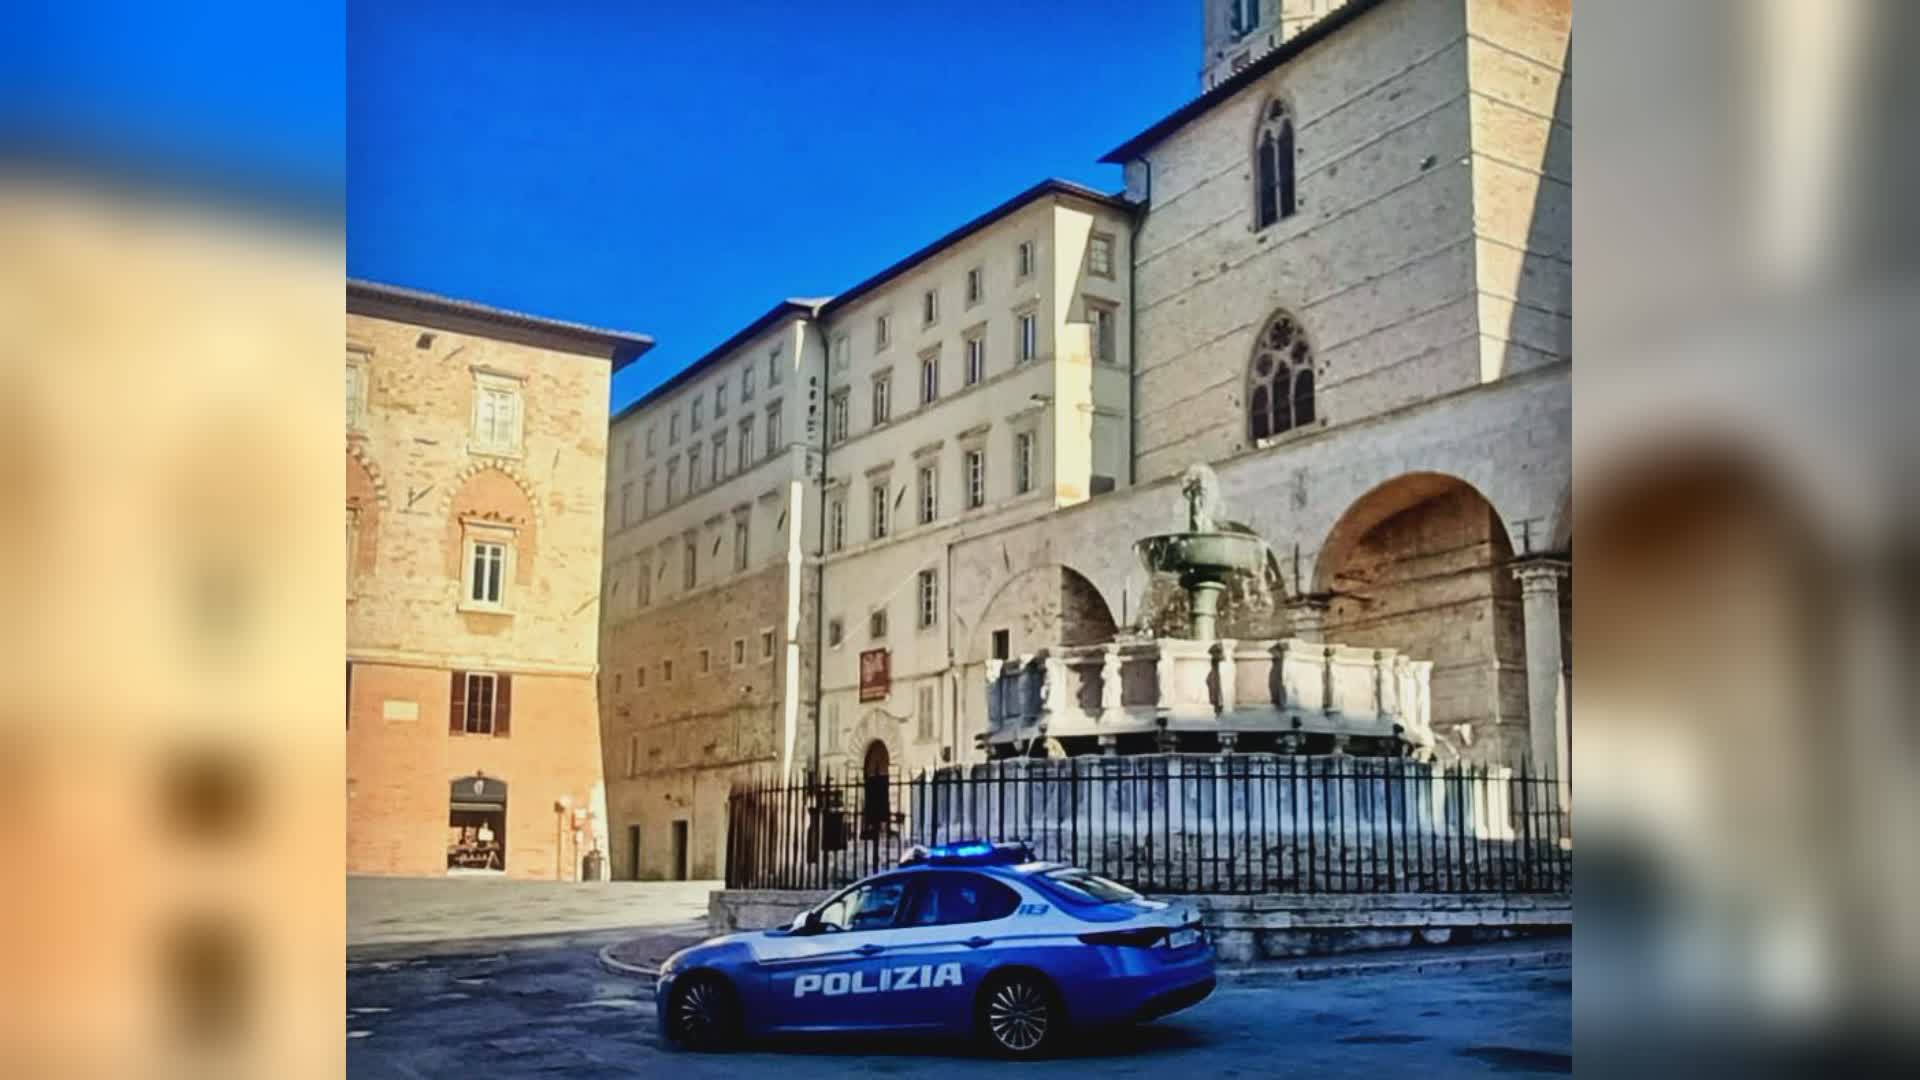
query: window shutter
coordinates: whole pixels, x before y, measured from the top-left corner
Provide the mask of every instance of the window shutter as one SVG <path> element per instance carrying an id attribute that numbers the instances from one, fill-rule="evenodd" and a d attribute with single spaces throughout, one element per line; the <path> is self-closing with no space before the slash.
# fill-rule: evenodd
<path id="1" fill-rule="evenodd" d="M 451 673 L 451 683 L 450 732 L 456 734 L 464 732 L 466 672 L 456 670 Z"/>
<path id="2" fill-rule="evenodd" d="M 507 737 L 510 733 L 512 675 L 500 674 L 496 676 L 496 698 L 494 720 L 494 735 Z"/>

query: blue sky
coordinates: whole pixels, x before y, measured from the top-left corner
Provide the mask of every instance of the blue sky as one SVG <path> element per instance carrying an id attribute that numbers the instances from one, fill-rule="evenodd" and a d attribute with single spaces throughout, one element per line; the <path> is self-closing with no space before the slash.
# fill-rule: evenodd
<path id="1" fill-rule="evenodd" d="M 1197 93 L 1200 0 L 1052 0 L 1046 3 L 721 2 L 700 4 L 349 3 L 347 31 L 347 262 L 349 274 L 541 314 L 652 334 L 658 346 L 614 380 L 613 408 L 633 400 L 787 296 L 827 295 L 844 289 L 1040 179 L 1052 175 L 1115 191 L 1120 170 L 1096 159 Z"/>

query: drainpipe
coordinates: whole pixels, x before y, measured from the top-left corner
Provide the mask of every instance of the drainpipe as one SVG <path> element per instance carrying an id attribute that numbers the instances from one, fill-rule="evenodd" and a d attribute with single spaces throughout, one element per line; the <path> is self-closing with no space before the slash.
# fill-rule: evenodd
<path id="1" fill-rule="evenodd" d="M 1136 483 L 1136 474 L 1138 422 L 1136 406 L 1137 396 L 1137 373 L 1138 319 L 1136 274 L 1138 235 L 1146 212 L 1151 190 L 1151 163 L 1143 158 L 1142 165 L 1148 176 L 1142 201 L 1135 206 L 1130 227 L 1128 289 L 1129 350 L 1128 394 L 1129 414 L 1129 441 L 1127 467 L 1129 489 Z"/>
<path id="2" fill-rule="evenodd" d="M 814 717 L 811 771 L 817 778 L 821 768 L 821 739 L 824 709 L 822 701 L 823 675 L 826 648 L 824 636 L 825 616 L 824 580 L 828 497 L 829 394 L 832 359 L 830 337 L 824 324 L 819 318 L 821 308 L 815 307 L 812 323 L 820 337 L 823 349 L 823 367 L 817 386 L 818 425 L 819 473 L 817 479 L 820 523 L 816 545 L 815 598 L 815 659 L 811 694 Z"/>

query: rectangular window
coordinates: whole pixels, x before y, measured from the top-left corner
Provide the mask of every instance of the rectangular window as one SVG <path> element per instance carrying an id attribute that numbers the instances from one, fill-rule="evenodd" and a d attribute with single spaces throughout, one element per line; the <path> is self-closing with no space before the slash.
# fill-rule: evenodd
<path id="1" fill-rule="evenodd" d="M 710 673 L 711 669 L 711 657 L 710 650 L 704 648 L 699 651 L 699 672 L 703 674 Z"/>
<path id="2" fill-rule="evenodd" d="M 1034 476 L 1034 435 L 1028 431 L 1015 435 L 1015 492 L 1023 494 L 1032 490 Z"/>
<path id="3" fill-rule="evenodd" d="M 622 485 L 621 498 L 620 523 L 623 528 L 634 524 L 634 496 L 635 486 L 631 481 Z"/>
<path id="4" fill-rule="evenodd" d="M 890 315 L 881 315 L 876 318 L 875 329 L 875 350 L 885 349 L 891 342 Z"/>
<path id="5" fill-rule="evenodd" d="M 872 394 L 872 425 L 877 426 L 887 423 L 890 418 L 890 373 L 882 373 L 874 378 Z"/>
<path id="6" fill-rule="evenodd" d="M 1019 316 L 1018 361 L 1027 362 L 1034 360 L 1037 355 L 1037 316 L 1031 313 Z"/>
<path id="7" fill-rule="evenodd" d="M 922 629 L 928 629 L 935 625 L 937 618 L 938 584 L 935 572 L 931 570 L 923 570 L 918 573 L 918 626 Z"/>
<path id="8" fill-rule="evenodd" d="M 768 661 L 773 659 L 774 654 L 775 636 L 773 630 L 763 630 L 760 635 L 761 649 L 761 660 Z"/>
<path id="9" fill-rule="evenodd" d="M 850 365 L 850 350 L 848 338 L 843 335 L 834 340 L 831 347 L 831 370 L 838 372 L 846 370 Z"/>
<path id="10" fill-rule="evenodd" d="M 697 584 L 697 544 L 693 539 L 689 539 L 684 542 L 683 551 L 683 588 L 689 590 L 695 588 Z"/>
<path id="11" fill-rule="evenodd" d="M 642 520 L 650 516 L 653 510 L 653 505 L 656 475 L 653 471 L 648 471 L 643 480 L 642 487 L 640 512 Z"/>
<path id="12" fill-rule="evenodd" d="M 1096 363 L 1113 364 L 1117 362 L 1115 347 L 1115 313 L 1111 307 L 1089 303 L 1088 308 L 1088 320 L 1090 324 L 1090 345 Z"/>
<path id="13" fill-rule="evenodd" d="M 617 671 L 614 675 L 614 684 L 613 689 L 615 693 L 621 692 L 622 686 L 622 674 Z"/>
<path id="14" fill-rule="evenodd" d="M 770 458 L 781 452 L 781 443 L 782 439 L 781 424 L 782 415 L 780 403 L 776 402 L 766 410 L 765 437 L 765 455 Z"/>
<path id="15" fill-rule="evenodd" d="M 669 448 L 679 444 L 680 436 L 681 418 L 679 412 L 675 411 L 669 416 L 669 427 L 668 442 Z"/>
<path id="16" fill-rule="evenodd" d="M 636 679 L 635 684 L 637 689 L 642 689 L 646 687 L 647 667 L 644 665 L 640 665 L 635 669 Z"/>
<path id="17" fill-rule="evenodd" d="M 828 437 L 830 445 L 836 445 L 844 441 L 848 436 L 850 404 L 850 391 L 843 389 L 832 395 L 829 402 L 828 423 Z"/>
<path id="18" fill-rule="evenodd" d="M 921 367 L 920 403 L 924 405 L 929 404 L 938 399 L 940 387 L 938 354 L 922 357 Z"/>
<path id="19" fill-rule="evenodd" d="M 919 739 L 925 741 L 933 738 L 937 727 L 936 706 L 936 685 L 922 685 L 918 690 L 917 733 Z"/>
<path id="20" fill-rule="evenodd" d="M 753 464 L 753 436 L 754 418 L 750 415 L 739 421 L 736 457 L 737 468 L 743 472 Z"/>
<path id="21" fill-rule="evenodd" d="M 1023 278 L 1031 274 L 1033 270 L 1033 244 L 1029 241 L 1023 241 L 1018 245 L 1016 260 L 1016 275 Z"/>
<path id="22" fill-rule="evenodd" d="M 1089 272 L 1094 275 L 1107 278 L 1113 277 L 1113 238 L 1108 235 L 1095 233 L 1090 237 L 1088 257 Z"/>
<path id="23" fill-rule="evenodd" d="M 746 647 L 744 638 L 737 638 L 732 641 L 731 650 L 731 661 L 734 666 L 743 666 L 745 662 Z"/>
<path id="24" fill-rule="evenodd" d="M 780 385 L 782 381 L 784 365 L 782 361 L 782 350 L 777 347 L 770 351 L 768 362 L 768 377 L 767 384 L 769 388 Z"/>
<path id="25" fill-rule="evenodd" d="M 643 608 L 651 605 L 651 594 L 653 574 L 651 564 L 643 561 L 639 566 L 638 575 L 636 583 L 636 604 Z M 643 675 L 638 681 L 639 685 L 644 685 Z"/>
<path id="26" fill-rule="evenodd" d="M 836 552 L 843 550 L 846 536 L 846 505 L 844 499 L 836 498 L 829 504 L 828 517 L 828 543 L 829 551 Z"/>
<path id="27" fill-rule="evenodd" d="M 666 504 L 670 506 L 676 503 L 680 496 L 680 462 L 677 457 L 669 461 L 667 467 L 666 492 Z"/>
<path id="28" fill-rule="evenodd" d="M 928 524 L 934 521 L 938 515 L 937 498 L 938 487 L 937 480 L 937 470 L 932 466 L 923 466 L 918 471 L 918 490 L 919 524 Z"/>
<path id="29" fill-rule="evenodd" d="M 885 539 L 888 534 L 888 487 L 884 484 L 876 484 L 871 489 L 870 539 Z"/>
<path id="30" fill-rule="evenodd" d="M 986 349 L 984 334 L 966 338 L 965 347 L 965 385 L 970 386 L 976 385 L 983 380 Z"/>
<path id="31" fill-rule="evenodd" d="M 696 445 L 689 448 L 687 453 L 688 475 L 688 490 L 690 494 L 701 489 L 699 485 L 703 482 L 704 477 L 701 471 L 702 453 L 700 446 Z"/>
<path id="32" fill-rule="evenodd" d="M 518 382 L 480 376 L 481 381 L 476 385 L 476 398 L 473 440 L 476 450 L 510 452 L 519 449 L 520 400 Z"/>
<path id="33" fill-rule="evenodd" d="M 939 300 L 937 290 L 930 289 L 923 292 L 923 325 L 931 325 L 937 321 L 939 313 Z"/>
<path id="34" fill-rule="evenodd" d="M 1006 629 L 998 629 L 993 631 L 991 641 L 992 659 L 1005 660 L 1010 658 L 1010 631 Z"/>
<path id="35" fill-rule="evenodd" d="M 657 443 L 656 439 L 657 427 L 649 426 L 645 431 L 644 440 L 646 457 L 650 460 L 655 456 Z"/>
<path id="36" fill-rule="evenodd" d="M 725 463 L 727 446 L 725 433 L 723 431 L 712 439 L 711 483 L 718 486 L 726 477 L 726 468 Z"/>
<path id="37" fill-rule="evenodd" d="M 871 612 L 869 618 L 869 636 L 871 640 L 882 640 L 887 636 L 888 626 L 887 611 L 884 608 Z"/>
<path id="38" fill-rule="evenodd" d="M 744 518 L 736 520 L 734 527 L 734 571 L 743 571 L 747 569 L 749 561 L 749 522 Z"/>
<path id="39" fill-rule="evenodd" d="M 829 619 L 827 628 L 828 644 L 830 648 L 838 648 L 843 644 L 844 630 L 843 622 L 839 617 Z"/>
<path id="40" fill-rule="evenodd" d="M 451 675 L 450 732 L 457 734 L 504 737 L 510 734 L 511 718 L 511 675 L 454 670 Z"/>
<path id="41" fill-rule="evenodd" d="M 967 271 L 966 280 L 966 302 L 970 305 L 977 304 L 984 298 L 983 279 L 982 269 L 977 267 Z"/>
<path id="42" fill-rule="evenodd" d="M 695 396 L 690 404 L 689 433 L 698 433 L 702 429 L 704 418 L 704 398 L 700 396 Z"/>
<path id="43" fill-rule="evenodd" d="M 985 506 L 985 478 L 986 474 L 983 450 L 969 450 L 964 456 L 966 491 L 966 505 L 969 510 Z"/>
<path id="44" fill-rule="evenodd" d="M 742 367 L 740 380 L 741 384 L 740 399 L 742 404 L 753 399 L 755 386 L 755 370 L 753 365 L 750 361 Z"/>
<path id="45" fill-rule="evenodd" d="M 727 404 L 727 383 L 724 377 L 716 385 L 714 393 L 714 407 L 713 414 L 716 421 L 720 420 L 725 416 Z"/>
<path id="46" fill-rule="evenodd" d="M 503 583 L 508 550 L 503 542 L 474 541 L 471 545 L 471 574 L 468 597 L 471 604 L 496 607 L 503 605 Z"/>
<path id="47" fill-rule="evenodd" d="M 663 661 L 663 682 L 673 682 L 673 663 L 670 659 Z"/>
<path id="48" fill-rule="evenodd" d="M 629 734 L 627 776 L 631 778 L 637 775 L 639 755 L 639 742 L 637 734 Z"/>

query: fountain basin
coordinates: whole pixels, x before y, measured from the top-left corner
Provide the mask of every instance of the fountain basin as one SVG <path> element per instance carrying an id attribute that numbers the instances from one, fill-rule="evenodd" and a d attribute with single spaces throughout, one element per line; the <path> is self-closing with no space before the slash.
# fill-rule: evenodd
<path id="1" fill-rule="evenodd" d="M 1216 531 L 1171 533 L 1146 537 L 1136 542 L 1136 551 L 1144 565 L 1151 571 L 1176 573 L 1187 579 L 1202 581 L 1219 581 L 1234 573 L 1258 574 L 1263 568 L 1269 546 L 1255 534 Z"/>

